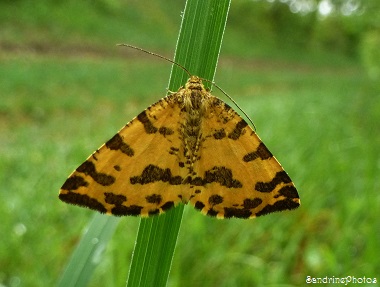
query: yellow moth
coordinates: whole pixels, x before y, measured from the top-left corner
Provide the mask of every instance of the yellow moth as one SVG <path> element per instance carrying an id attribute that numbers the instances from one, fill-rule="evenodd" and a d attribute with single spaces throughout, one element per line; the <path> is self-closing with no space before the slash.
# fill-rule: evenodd
<path id="1" fill-rule="evenodd" d="M 186 84 L 177 91 L 163 98 L 143 111 L 96 151 L 70 175 L 61 188 L 59 198 L 65 202 L 90 208 L 100 212 L 120 216 L 124 215 L 149 216 L 160 214 L 180 203 L 190 203 L 204 214 L 219 218 L 252 218 L 277 211 L 296 209 L 301 203 L 296 189 L 292 181 L 279 163 L 244 119 L 229 106 L 206 90 L 200 78 L 191 75 Z"/>

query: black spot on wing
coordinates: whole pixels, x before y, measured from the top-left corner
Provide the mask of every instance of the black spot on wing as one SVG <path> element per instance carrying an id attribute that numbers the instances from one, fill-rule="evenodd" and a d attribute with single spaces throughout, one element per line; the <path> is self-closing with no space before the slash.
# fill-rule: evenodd
<path id="1" fill-rule="evenodd" d="M 289 183 L 292 181 L 291 180 L 285 171 L 280 171 L 282 172 L 277 172 L 274 178 L 269 182 L 257 182 L 254 189 L 260 192 L 272 192 L 278 184 L 283 183 Z"/>
<path id="2" fill-rule="evenodd" d="M 187 179 L 189 184 L 190 182 L 192 186 L 193 185 L 196 186 L 200 186 L 204 185 L 204 181 L 201 177 L 197 177 L 193 178 L 189 177 Z"/>
<path id="3" fill-rule="evenodd" d="M 161 209 L 164 211 L 166 211 L 172 208 L 173 206 L 174 208 L 174 202 L 170 201 L 168 202 L 167 202 L 161 206 Z"/>
<path id="4" fill-rule="evenodd" d="M 126 215 L 137 216 L 141 215 L 141 210 L 144 208 L 141 206 L 135 205 L 127 206 L 121 205 L 117 205 L 111 209 L 112 214 L 118 216 Z"/>
<path id="5" fill-rule="evenodd" d="M 65 182 L 61 188 L 61 189 L 66 190 L 75 190 L 82 186 L 88 186 L 88 184 L 84 179 L 83 177 L 74 175 L 74 176 L 69 177 Z"/>
<path id="6" fill-rule="evenodd" d="M 147 115 L 146 111 L 142 111 L 137 117 L 137 118 L 143 125 L 146 133 L 148 134 L 152 134 L 157 132 L 158 130 L 149 119 Z"/>
<path id="7" fill-rule="evenodd" d="M 219 195 L 215 194 L 216 195 L 212 195 L 208 198 L 210 199 L 208 200 L 210 205 L 213 206 L 219 204 L 223 202 L 223 197 Z"/>
<path id="8" fill-rule="evenodd" d="M 277 198 L 281 196 L 283 196 L 287 198 L 293 199 L 294 198 L 299 198 L 298 192 L 294 186 L 284 186 L 279 190 L 277 195 L 273 197 Z"/>
<path id="9" fill-rule="evenodd" d="M 226 133 L 224 129 L 223 128 L 219 130 L 216 130 L 213 135 L 216 140 L 218 140 L 222 139 L 226 137 Z"/>
<path id="10" fill-rule="evenodd" d="M 216 182 L 223 186 L 225 186 L 229 188 L 241 188 L 243 184 L 239 181 L 233 178 L 232 170 L 227 168 L 223 166 L 218 167 L 216 166 L 211 169 L 205 172 L 204 183 L 209 183 Z"/>
<path id="11" fill-rule="evenodd" d="M 83 173 L 92 177 L 94 181 L 103 186 L 107 186 L 111 185 L 115 182 L 115 178 L 113 176 L 105 174 L 106 173 L 98 173 L 94 164 L 90 161 L 86 161 L 75 170 L 78 172 Z"/>
<path id="12" fill-rule="evenodd" d="M 244 218 L 242 219 L 249 218 L 252 214 L 252 213 L 249 209 L 241 208 L 243 209 L 235 208 L 224 208 L 225 214 L 224 212 L 224 217 L 227 218 L 235 217 L 238 218 Z"/>
<path id="13" fill-rule="evenodd" d="M 174 176 L 171 174 L 171 170 L 169 168 L 163 169 L 157 166 L 151 164 L 147 166 L 146 166 L 143 171 L 141 175 L 137 176 L 134 176 L 130 178 L 130 183 L 133 184 L 143 184 L 141 185 L 157 182 L 159 181 L 166 182 L 172 185 L 180 185 L 183 181 L 182 177 L 178 176 Z"/>
<path id="14" fill-rule="evenodd" d="M 134 155 L 134 151 L 128 144 L 123 141 L 122 137 L 118 134 L 115 135 L 115 136 L 105 143 L 106 147 L 112 150 L 119 150 L 123 153 L 131 157 Z"/>
<path id="15" fill-rule="evenodd" d="M 241 121 L 237 123 L 234 129 L 227 137 L 233 140 L 238 140 L 240 136 L 244 133 L 244 129 L 248 124 L 242 119 Z"/>
<path id="16" fill-rule="evenodd" d="M 208 210 L 207 215 L 212 217 L 216 217 L 218 213 L 218 212 L 211 208 L 211 209 Z"/>
<path id="17" fill-rule="evenodd" d="M 121 205 L 127 200 L 126 196 L 122 195 L 115 194 L 111 192 L 105 192 L 104 194 L 105 198 L 105 202 L 109 204 L 117 205 Z"/>
<path id="18" fill-rule="evenodd" d="M 299 203 L 293 201 L 292 199 L 286 198 L 287 199 L 277 201 L 272 205 L 268 205 L 263 208 L 262 210 L 257 213 L 256 212 L 256 216 L 260 216 L 265 215 L 270 213 L 275 212 L 286 210 L 291 210 L 297 208 L 299 205 Z"/>
<path id="19" fill-rule="evenodd" d="M 262 199 L 258 198 L 253 198 L 255 199 L 245 199 L 243 202 L 244 209 L 252 209 L 257 207 L 262 203 Z"/>
<path id="20" fill-rule="evenodd" d="M 148 203 L 159 204 L 160 204 L 162 200 L 162 196 L 158 194 L 152 194 L 150 195 L 145 197 Z"/>
<path id="21" fill-rule="evenodd" d="M 159 129 L 159 133 L 164 136 L 171 135 L 175 132 L 171 129 L 166 127 L 160 127 Z"/>
<path id="22" fill-rule="evenodd" d="M 266 146 L 261 142 L 256 150 L 256 151 L 248 153 L 243 157 L 243 161 L 248 162 L 252 161 L 258 158 L 260 158 L 263 160 L 265 160 L 273 157 L 272 153 L 268 150 Z"/>
<path id="23" fill-rule="evenodd" d="M 91 209 L 96 210 L 102 213 L 103 213 L 107 212 L 106 208 L 99 202 L 95 199 L 88 196 L 89 195 L 75 193 L 73 192 L 69 192 L 64 194 L 63 193 L 59 194 L 59 199 L 67 203 L 68 203 L 81 206 L 90 208 Z"/>
<path id="24" fill-rule="evenodd" d="M 105 193 L 104 194 L 106 203 L 114 205 L 114 206 L 111 210 L 112 214 L 117 216 L 128 215 L 136 216 L 140 215 L 143 208 L 144 207 L 136 205 L 126 206 L 122 204 L 127 201 L 127 200 L 126 196 L 122 195 L 115 194 L 111 192 L 107 192 Z"/>
<path id="25" fill-rule="evenodd" d="M 201 201 L 197 201 L 194 206 L 195 208 L 196 209 L 201 211 L 205 206 L 206 205 L 201 202 Z"/>

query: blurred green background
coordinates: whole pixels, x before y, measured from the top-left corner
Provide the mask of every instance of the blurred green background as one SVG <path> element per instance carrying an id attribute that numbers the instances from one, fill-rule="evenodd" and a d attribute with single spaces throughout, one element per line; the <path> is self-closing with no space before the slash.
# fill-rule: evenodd
<path id="1" fill-rule="evenodd" d="M 201 215 L 190 206 L 186 207 L 168 286 L 303 286 L 307 277 L 380 277 L 380 223 L 379 219 L 380 189 L 380 1 L 350 0 L 331 1 L 325 0 L 261 1 L 233 0 L 231 7 L 215 81 L 235 99 L 253 119 L 259 135 L 285 168 L 298 188 L 302 204 L 299 210 L 274 214 L 253 220 L 218 220 Z M 139 112 L 165 95 L 171 66 L 166 62 L 114 44 L 124 42 L 172 57 L 185 1 L 171 0 L 142 1 L 132 0 L 54 1 L 1 0 L 0 5 L 0 233 L 0 286 L 54 286 L 94 211 L 64 204 L 57 199 L 58 191 L 68 175 L 96 149 Z M 98 257 L 99 265 L 90 286 L 125 286 L 139 218 L 128 217 L 121 220 L 110 244 L 102 256 Z"/>

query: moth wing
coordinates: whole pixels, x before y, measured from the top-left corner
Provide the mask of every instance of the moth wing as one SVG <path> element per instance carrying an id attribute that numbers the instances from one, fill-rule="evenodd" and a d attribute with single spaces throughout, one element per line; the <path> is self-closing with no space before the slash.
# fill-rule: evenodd
<path id="1" fill-rule="evenodd" d="M 215 98 L 207 114 L 207 119 L 202 122 L 202 129 L 204 136 L 204 141 L 200 150 L 200 159 L 194 165 L 194 171 L 203 178 L 202 185 L 194 187 L 196 191 L 190 201 L 195 207 L 205 214 L 222 218 L 236 217 L 241 218 L 251 218 L 277 211 L 297 208 L 300 203 L 297 191 L 292 181 L 279 163 L 252 129 L 233 109 L 219 99 Z"/>
<path id="2" fill-rule="evenodd" d="M 63 185 L 60 191 L 59 198 L 66 202 L 90 208 L 104 213 L 118 215 L 135 215 L 148 216 L 161 213 L 181 202 L 181 187 L 182 179 L 177 152 L 181 143 L 178 137 L 178 120 L 181 112 L 179 107 L 173 100 L 174 94 L 162 99 L 145 110 L 125 126 L 111 139 L 103 145 L 72 173 Z"/>

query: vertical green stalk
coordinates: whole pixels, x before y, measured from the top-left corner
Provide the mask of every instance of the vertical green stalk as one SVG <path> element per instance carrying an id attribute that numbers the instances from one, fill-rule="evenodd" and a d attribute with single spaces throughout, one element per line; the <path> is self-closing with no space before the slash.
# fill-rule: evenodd
<path id="1" fill-rule="evenodd" d="M 213 80 L 215 73 L 230 4 L 230 0 L 187 0 L 176 49 L 175 57 L 175 61 L 185 67 L 193 74 L 209 80 Z M 181 205 L 163 215 L 141 220 L 137 239 L 129 272 L 127 283 L 127 287 L 146 286 L 166 286 L 176 243 L 181 223 L 184 205 Z M 169 83 L 169 90 L 175 91 L 186 82 L 188 75 L 180 68 L 173 65 Z"/>

